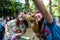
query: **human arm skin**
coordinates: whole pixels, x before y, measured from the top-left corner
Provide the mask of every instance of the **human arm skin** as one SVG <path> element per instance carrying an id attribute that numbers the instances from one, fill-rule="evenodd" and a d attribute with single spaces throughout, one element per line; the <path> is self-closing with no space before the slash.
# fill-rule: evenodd
<path id="1" fill-rule="evenodd" d="M 33 2 L 34 2 L 36 6 L 39 10 L 43 16 L 44 18 L 45 19 L 46 19 L 48 23 L 52 23 L 53 21 L 53 19 L 50 13 L 51 12 L 48 12 L 42 1 L 43 0 L 33 0 Z"/>

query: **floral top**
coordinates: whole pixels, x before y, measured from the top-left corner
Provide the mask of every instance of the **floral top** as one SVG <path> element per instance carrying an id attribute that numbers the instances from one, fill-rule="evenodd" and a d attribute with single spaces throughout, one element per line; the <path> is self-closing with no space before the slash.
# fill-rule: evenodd
<path id="1" fill-rule="evenodd" d="M 24 23 L 21 25 L 19 26 L 21 27 L 17 27 L 16 24 L 16 19 L 15 19 L 13 20 L 12 20 L 7 23 L 8 27 L 8 32 L 12 35 L 16 33 L 16 31 L 21 30 L 22 31 L 24 31 L 26 27 Z M 17 29 L 18 29 L 19 30 L 17 30 Z"/>

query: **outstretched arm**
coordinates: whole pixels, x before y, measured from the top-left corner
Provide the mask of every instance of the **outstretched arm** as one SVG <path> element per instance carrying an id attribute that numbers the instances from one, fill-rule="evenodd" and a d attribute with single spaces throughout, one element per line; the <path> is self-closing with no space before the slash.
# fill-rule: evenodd
<path id="1" fill-rule="evenodd" d="M 48 12 L 42 1 L 43 0 L 33 0 L 33 1 L 38 9 L 39 9 L 43 16 L 47 21 L 47 22 L 52 23 L 53 21 L 51 14 Z"/>

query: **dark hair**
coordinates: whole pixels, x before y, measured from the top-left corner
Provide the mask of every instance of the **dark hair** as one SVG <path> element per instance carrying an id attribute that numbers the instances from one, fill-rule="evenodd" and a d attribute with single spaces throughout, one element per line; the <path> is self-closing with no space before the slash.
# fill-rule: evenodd
<path id="1" fill-rule="evenodd" d="M 6 20 L 7 22 L 11 20 L 10 18 L 10 16 L 9 18 L 7 15 Z M 8 17 L 10 20 L 7 19 Z"/>
<path id="2" fill-rule="evenodd" d="M 41 11 L 37 10 L 36 9 L 36 13 L 41 13 Z"/>
<path id="3" fill-rule="evenodd" d="M 22 12 L 24 12 L 25 15 L 27 13 L 24 11 L 18 11 L 18 14 Z"/>
<path id="4" fill-rule="evenodd" d="M 24 25 L 25 23 L 26 28 L 28 28 L 28 24 L 27 20 L 23 20 Z M 19 27 L 19 19 L 17 17 L 16 25 Z"/>
<path id="5" fill-rule="evenodd" d="M 44 38 L 42 39 L 46 40 L 46 36 L 44 31 L 45 29 L 45 23 L 44 25 L 44 29 L 43 27 L 42 32 L 40 31 L 44 22 L 44 18 L 43 17 L 41 21 L 38 21 L 38 25 L 39 29 L 38 29 L 40 34 L 42 34 L 41 38 Z"/>
<path id="6" fill-rule="evenodd" d="M 43 28 L 42 27 L 43 21 L 44 23 L 44 18 L 43 18 L 39 21 L 38 22 L 39 29 Z"/>
<path id="7" fill-rule="evenodd" d="M 26 28 L 28 28 L 28 24 L 27 20 L 23 20 L 23 21 L 26 26 Z"/>
<path id="8" fill-rule="evenodd" d="M 16 25 L 19 27 L 19 19 L 17 17 Z"/>
<path id="9" fill-rule="evenodd" d="M 38 10 L 36 13 L 40 13 Z"/>

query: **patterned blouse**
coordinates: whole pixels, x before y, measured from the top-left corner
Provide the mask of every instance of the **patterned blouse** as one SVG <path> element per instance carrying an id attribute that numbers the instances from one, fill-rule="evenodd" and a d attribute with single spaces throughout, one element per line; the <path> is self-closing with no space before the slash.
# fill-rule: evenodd
<path id="1" fill-rule="evenodd" d="M 27 28 L 26 27 L 24 23 L 21 25 L 19 26 L 21 27 L 17 27 L 16 24 L 16 19 L 12 20 L 7 23 L 8 27 L 8 32 L 12 35 L 16 33 L 15 31 L 21 30 L 22 31 L 23 31 Z M 17 30 L 17 29 L 18 29 L 19 30 Z"/>

